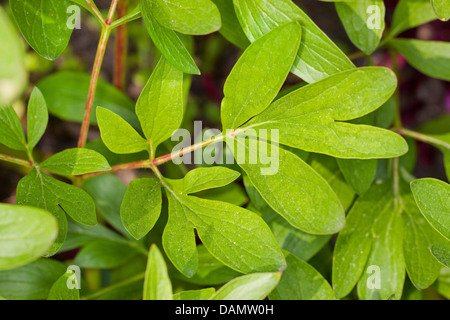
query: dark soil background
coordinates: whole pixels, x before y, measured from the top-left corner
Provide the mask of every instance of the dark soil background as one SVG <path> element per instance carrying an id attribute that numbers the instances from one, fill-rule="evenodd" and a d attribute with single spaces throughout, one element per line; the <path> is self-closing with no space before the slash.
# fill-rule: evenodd
<path id="1" fill-rule="evenodd" d="M 216 118 L 220 113 L 219 108 L 223 85 L 228 74 L 241 52 L 238 48 L 227 42 L 218 34 L 195 38 L 195 60 L 204 74 L 193 77 L 190 100 L 195 101 L 197 112 L 196 120 L 211 121 L 211 117 L 205 116 L 216 109 Z M 400 59 L 400 72 L 399 76 L 402 116 L 405 126 L 414 129 L 428 121 L 444 114 L 450 114 L 450 84 L 421 74 L 406 63 L 404 59 Z M 100 30 L 93 19 L 84 14 L 82 20 L 82 29 L 74 31 L 68 51 L 52 65 L 38 60 L 39 64 L 46 65 L 45 69 L 30 73 L 30 89 L 34 86 L 40 79 L 62 68 L 75 68 L 89 73 L 95 56 Z M 131 23 L 129 28 L 130 38 L 128 59 L 130 68 L 127 78 L 127 93 L 134 101 L 138 97 L 155 61 L 155 50 L 140 20 Z M 322 30 L 348 54 L 358 51 L 349 41 L 334 8 L 334 4 L 315 0 L 297 0 L 293 1 L 303 8 Z M 76 146 L 80 125 L 67 122 L 51 117 L 48 129 L 38 148 L 43 152 L 42 157 L 48 156 L 58 151 Z M 441 153 L 432 147 L 421 143 L 418 146 L 418 160 L 414 174 L 418 177 L 435 177 L 446 181 Z M 450 41 L 450 22 L 446 23 L 435 21 L 406 32 L 400 36 L 429 40 Z M 6 167 L 2 164 L 0 168 L 0 202 L 15 202 L 15 188 L 22 174 L 11 168 Z M 114 54 L 114 35 L 110 41 L 100 76 L 105 80 L 112 82 Z M 388 52 L 381 50 L 373 55 L 374 65 L 391 66 L 390 56 Z M 387 0 L 387 25 L 389 25 L 397 0 Z M 108 9 L 111 0 L 100 0 L 95 1 L 99 8 Z M 291 74 L 286 84 L 295 84 L 301 80 Z M 98 132 L 92 128 L 89 139 L 98 138 Z M 359 66 L 365 65 L 365 59 L 358 59 L 354 61 Z M 124 180 L 131 180 L 132 176 L 123 175 Z M 7 4 L 7 0 L 0 0 L 1 5 Z M 29 90 L 24 96 L 25 101 L 28 96 Z"/>

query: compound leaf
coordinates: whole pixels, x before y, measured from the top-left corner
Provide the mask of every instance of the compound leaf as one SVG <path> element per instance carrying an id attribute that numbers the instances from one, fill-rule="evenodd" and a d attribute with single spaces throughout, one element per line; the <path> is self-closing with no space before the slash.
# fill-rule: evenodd
<path id="1" fill-rule="evenodd" d="M 371 112 L 381 106 L 392 94 L 396 87 L 396 77 L 389 69 L 376 67 L 368 67 L 346 71 L 329 77 L 316 83 L 308 85 L 296 90 L 271 104 L 266 110 L 249 121 L 242 130 L 249 128 L 256 131 L 260 129 L 273 130 L 279 130 L 279 143 L 307 151 L 326 154 L 334 157 L 352 159 L 388 158 L 403 155 L 408 149 L 408 145 L 404 139 L 391 131 L 370 126 L 349 124 L 340 121 L 351 120 Z M 250 130 L 244 134 L 250 135 Z"/>

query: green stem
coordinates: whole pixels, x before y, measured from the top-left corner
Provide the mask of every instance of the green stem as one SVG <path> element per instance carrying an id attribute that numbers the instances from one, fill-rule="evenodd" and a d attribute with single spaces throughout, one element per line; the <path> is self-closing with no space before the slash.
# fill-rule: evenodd
<path id="1" fill-rule="evenodd" d="M 110 34 L 110 28 L 104 27 L 102 30 L 98 48 L 92 72 L 88 96 L 87 100 L 79 138 L 78 145 L 79 148 L 84 148 L 86 142 L 90 124 L 90 120 L 93 106 L 100 73 L 101 66 L 103 61 L 106 50 L 107 45 Z"/>
<path id="2" fill-rule="evenodd" d="M 398 86 L 394 94 L 395 103 L 396 107 L 396 111 L 394 121 L 394 130 L 399 129 L 397 128 L 402 128 L 401 112 L 400 105 L 399 88 L 398 90 Z M 390 50 L 391 60 L 393 70 L 397 77 L 399 76 L 398 57 L 397 52 L 393 50 Z"/>
<path id="3" fill-rule="evenodd" d="M 84 300 L 89 300 L 97 298 L 111 291 L 124 286 L 137 282 L 144 279 L 145 277 L 145 273 L 142 273 L 135 276 L 102 289 L 93 293 L 82 298 Z"/>
<path id="4" fill-rule="evenodd" d="M 424 142 L 430 144 L 441 146 L 445 148 L 450 149 L 450 144 L 443 141 L 423 134 L 403 128 L 399 128 L 398 132 L 404 135 L 415 139 L 416 140 Z"/>
<path id="5" fill-rule="evenodd" d="M 107 26 L 104 18 L 100 12 L 95 4 L 96 3 L 91 2 L 90 0 L 86 0 L 86 2 L 91 9 L 94 14 L 94 15 L 103 27 Z"/>
<path id="6" fill-rule="evenodd" d="M 351 60 L 355 60 L 362 57 L 364 57 L 367 55 L 364 52 L 360 51 L 358 52 L 353 53 L 349 55 L 348 54 L 348 59 Z"/>
<path id="7" fill-rule="evenodd" d="M 30 161 L 25 160 L 12 157 L 6 155 L 0 154 L 0 160 L 3 161 L 14 164 L 22 166 L 29 168 L 32 167 L 32 162 Z"/>

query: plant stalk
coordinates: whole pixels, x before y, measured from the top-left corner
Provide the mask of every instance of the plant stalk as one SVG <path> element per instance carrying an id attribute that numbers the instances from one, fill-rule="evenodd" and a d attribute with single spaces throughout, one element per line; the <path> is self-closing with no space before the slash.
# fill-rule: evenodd
<path id="1" fill-rule="evenodd" d="M 84 148 L 86 143 L 90 124 L 90 120 L 93 106 L 101 68 L 106 50 L 107 44 L 112 30 L 111 25 L 117 6 L 119 0 L 113 0 L 109 11 L 108 16 L 102 29 L 101 35 L 94 63 L 91 76 L 90 86 L 83 119 L 78 143 L 78 148 Z"/>
<path id="2" fill-rule="evenodd" d="M 6 155 L 0 154 L 0 161 L 4 161 L 10 163 L 30 168 L 32 167 L 32 165 L 31 161 L 29 161 L 12 157 Z"/>
<path id="3" fill-rule="evenodd" d="M 118 27 L 116 32 L 115 49 L 114 76 L 114 86 L 120 90 L 124 90 L 126 85 L 126 74 L 127 62 L 128 40 L 128 24 L 123 24 Z M 119 2 L 117 13 L 117 18 L 119 19 L 125 16 L 128 12 L 128 0 L 123 0 Z"/>
<path id="4" fill-rule="evenodd" d="M 91 9 L 94 14 L 102 26 L 105 27 L 106 25 L 105 19 L 104 18 L 98 9 L 96 5 L 89 0 L 86 0 L 86 2 Z"/>

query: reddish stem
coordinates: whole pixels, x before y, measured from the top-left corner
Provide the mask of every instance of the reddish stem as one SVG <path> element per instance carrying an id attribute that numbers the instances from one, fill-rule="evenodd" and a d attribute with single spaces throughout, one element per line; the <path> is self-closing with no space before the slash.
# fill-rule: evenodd
<path id="1" fill-rule="evenodd" d="M 101 172 L 97 172 L 86 174 L 81 177 L 84 179 L 86 179 L 105 174 L 118 172 L 121 171 L 132 169 L 136 169 L 149 168 L 151 164 L 151 160 L 142 160 L 144 161 L 140 161 L 129 163 L 112 166 L 110 170 Z"/>
<path id="2" fill-rule="evenodd" d="M 109 39 L 110 31 L 108 28 L 103 28 L 97 52 L 92 71 L 87 101 L 86 103 L 84 116 L 80 133 L 78 144 L 78 148 L 84 148 L 86 142 L 89 129 L 91 115 L 97 87 L 99 78 L 100 71 L 106 49 L 108 40 Z"/>
<path id="3" fill-rule="evenodd" d="M 90 84 L 87 100 L 78 143 L 78 148 L 84 148 L 86 143 L 90 124 L 90 120 L 97 87 L 99 78 L 100 71 L 106 50 L 107 45 L 111 31 L 111 25 L 117 6 L 119 0 L 113 0 L 106 20 L 105 25 L 102 30 L 97 52 L 93 67 Z"/>
<path id="4" fill-rule="evenodd" d="M 128 40 L 128 24 L 123 24 L 118 27 L 116 32 L 115 51 L 114 77 L 114 86 L 120 90 L 124 90 L 126 83 L 126 68 L 127 62 Z M 117 18 L 120 19 L 128 13 L 128 0 L 122 0 L 119 4 L 117 11 Z"/>

